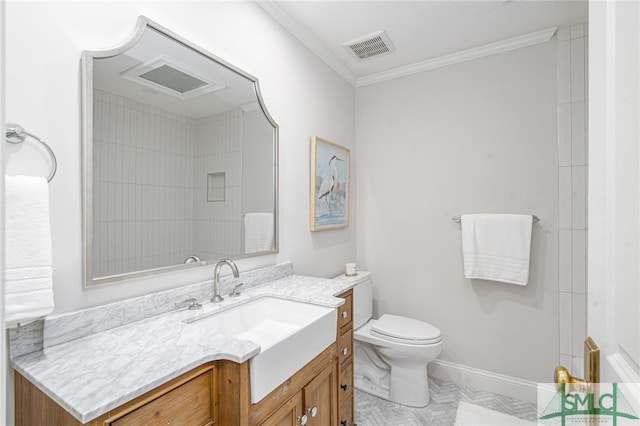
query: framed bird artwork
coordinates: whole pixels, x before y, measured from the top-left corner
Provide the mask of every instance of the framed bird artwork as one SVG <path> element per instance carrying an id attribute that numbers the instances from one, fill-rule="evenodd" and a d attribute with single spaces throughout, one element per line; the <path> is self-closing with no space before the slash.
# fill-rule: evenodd
<path id="1" fill-rule="evenodd" d="M 310 225 L 311 231 L 316 231 L 348 227 L 349 222 L 350 190 L 349 186 L 350 178 L 350 149 L 317 136 L 313 136 L 311 146 L 311 174 L 310 197 Z"/>

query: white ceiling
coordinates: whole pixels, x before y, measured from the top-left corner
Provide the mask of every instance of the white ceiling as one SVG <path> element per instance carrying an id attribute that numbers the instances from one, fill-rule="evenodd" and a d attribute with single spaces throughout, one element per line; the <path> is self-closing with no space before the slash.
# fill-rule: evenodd
<path id="1" fill-rule="evenodd" d="M 386 73 L 416 64 L 551 28 L 586 22 L 588 17 L 588 6 L 586 1 L 517 0 L 437 1 L 430 0 L 414 1 L 327 1 L 300 0 L 296 1 L 259 1 L 260 5 L 273 17 L 346 79 L 356 85 L 377 74 Z M 395 46 L 395 52 L 360 61 L 343 47 L 343 43 L 379 30 L 385 30 Z"/>

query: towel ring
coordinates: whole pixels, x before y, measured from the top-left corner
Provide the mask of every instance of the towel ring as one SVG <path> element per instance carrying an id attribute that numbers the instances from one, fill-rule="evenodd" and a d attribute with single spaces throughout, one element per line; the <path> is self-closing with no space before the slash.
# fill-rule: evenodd
<path id="1" fill-rule="evenodd" d="M 52 169 L 47 179 L 47 183 L 51 181 L 55 175 L 57 170 L 57 160 L 55 155 L 53 151 L 47 143 L 43 140 L 37 136 L 24 130 L 20 125 L 12 123 L 7 123 L 5 131 L 5 135 L 6 141 L 10 143 L 17 144 L 24 142 L 27 136 L 29 136 L 34 139 L 40 142 L 45 148 L 48 152 L 51 158 L 52 162 Z"/>

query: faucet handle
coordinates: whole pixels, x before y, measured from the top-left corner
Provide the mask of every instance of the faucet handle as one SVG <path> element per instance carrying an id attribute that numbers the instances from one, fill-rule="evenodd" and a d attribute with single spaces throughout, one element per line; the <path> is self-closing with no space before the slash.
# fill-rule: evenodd
<path id="1" fill-rule="evenodd" d="M 194 298 L 190 298 L 180 302 L 175 302 L 175 306 L 181 306 L 186 304 L 190 305 L 188 307 L 189 310 L 194 310 L 201 309 L 202 305 Z"/>
<path id="2" fill-rule="evenodd" d="M 243 285 L 243 283 L 238 283 L 229 294 L 230 297 L 235 297 L 240 296 L 241 293 L 237 289 Z"/>

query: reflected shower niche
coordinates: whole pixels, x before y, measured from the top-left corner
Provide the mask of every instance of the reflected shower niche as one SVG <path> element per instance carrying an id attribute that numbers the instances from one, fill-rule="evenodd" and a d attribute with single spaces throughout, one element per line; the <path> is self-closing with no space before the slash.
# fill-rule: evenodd
<path id="1" fill-rule="evenodd" d="M 261 97 L 257 79 L 144 17 L 139 17 L 136 31 L 128 42 L 117 48 L 105 51 L 84 51 L 82 57 L 83 85 L 83 175 L 84 192 L 85 284 L 89 286 L 214 263 L 221 258 L 235 259 L 277 252 L 277 148 L 278 127 L 267 111 Z M 255 227 L 247 226 L 246 216 L 252 217 L 256 212 L 272 218 L 267 224 L 269 241 L 263 241 L 260 251 L 246 249 L 247 241 L 256 241 Z M 184 263 L 191 256 L 197 256 L 202 261 Z"/>

